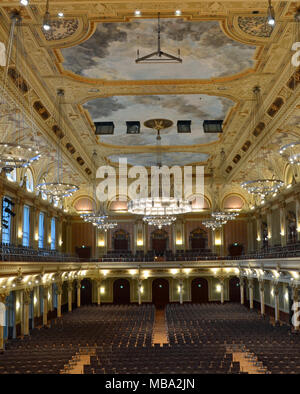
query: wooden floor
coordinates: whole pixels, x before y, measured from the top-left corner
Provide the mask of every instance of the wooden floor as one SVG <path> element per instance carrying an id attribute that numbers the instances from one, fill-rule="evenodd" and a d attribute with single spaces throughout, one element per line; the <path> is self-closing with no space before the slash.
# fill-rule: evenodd
<path id="1" fill-rule="evenodd" d="M 168 340 L 166 323 L 165 314 L 165 310 L 163 309 L 156 309 L 155 317 L 155 321 L 153 329 L 153 344 L 165 344 L 169 342 Z"/>

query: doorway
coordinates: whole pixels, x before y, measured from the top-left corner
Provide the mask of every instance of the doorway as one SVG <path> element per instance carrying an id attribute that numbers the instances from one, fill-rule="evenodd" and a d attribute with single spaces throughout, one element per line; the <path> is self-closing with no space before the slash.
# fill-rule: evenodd
<path id="1" fill-rule="evenodd" d="M 208 283 L 206 279 L 202 278 L 195 278 L 192 282 L 191 290 L 192 294 L 192 302 L 195 303 L 207 303 L 209 298 L 208 295 Z"/>
<path id="2" fill-rule="evenodd" d="M 124 279 L 118 279 L 114 282 L 113 287 L 113 303 L 116 304 L 130 304 L 130 284 L 128 280 Z"/>
<path id="3" fill-rule="evenodd" d="M 159 309 L 163 309 L 169 302 L 169 281 L 165 279 L 161 278 L 159 278 L 152 281 L 152 301 L 156 308 Z"/>

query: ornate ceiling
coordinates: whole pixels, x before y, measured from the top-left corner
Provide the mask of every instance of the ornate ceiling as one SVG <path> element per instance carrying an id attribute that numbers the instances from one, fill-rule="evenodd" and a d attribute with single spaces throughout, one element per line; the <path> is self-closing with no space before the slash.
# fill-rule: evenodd
<path id="1" fill-rule="evenodd" d="M 155 133 L 142 127 L 140 135 L 127 135 L 125 123 L 129 120 L 143 121 L 156 116 L 172 119 L 175 124 L 177 120 L 192 120 L 192 133 L 179 135 L 175 126 L 162 133 L 162 148 L 167 165 L 205 162 L 206 173 L 210 167 L 215 168 L 216 181 L 226 189 L 244 194 L 239 188 L 239 182 L 250 176 L 260 149 L 268 149 L 271 164 L 284 179 L 286 163 L 277 153 L 280 145 L 298 137 L 300 112 L 299 86 L 290 82 L 292 75 L 298 81 L 299 75 L 291 64 L 291 47 L 296 38 L 296 24 L 293 19 L 300 2 L 273 0 L 277 22 L 273 31 L 266 22 L 267 1 L 195 1 L 181 2 L 182 17 L 176 18 L 174 13 L 179 4 L 170 1 L 158 2 L 129 3 L 125 1 L 89 2 L 80 0 L 50 1 L 50 11 L 53 21 L 51 30 L 45 35 L 41 28 L 46 1 L 32 0 L 28 7 L 19 7 L 19 1 L 2 1 L 0 5 L 0 41 L 7 42 L 10 12 L 19 9 L 23 16 L 23 31 L 29 69 L 27 82 L 32 92 L 32 103 L 40 102 L 34 113 L 40 143 L 52 153 L 36 167 L 38 178 L 46 174 L 51 178 L 51 164 L 55 156 L 57 114 L 55 108 L 56 89 L 65 89 L 63 146 L 66 176 L 69 180 L 82 185 L 82 191 L 90 183 L 93 175 L 92 152 L 96 149 L 98 156 L 98 165 L 115 161 L 118 156 L 123 154 L 131 164 L 152 164 L 155 153 Z M 136 65 L 134 61 L 138 47 L 142 56 L 155 48 L 157 12 L 161 13 L 163 50 L 176 54 L 179 47 L 184 62 L 180 65 Z M 265 126 L 260 133 L 253 133 L 250 115 L 253 102 L 252 88 L 257 85 L 261 87 L 263 103 L 261 119 Z M 204 134 L 202 128 L 203 119 L 224 119 L 223 134 Z M 95 136 L 94 121 L 114 121 L 115 135 Z M 10 94 L 18 101 L 18 93 L 12 86 Z M 66 17 L 61 20 L 57 18 L 57 11 L 63 11 Z M 133 17 L 137 8 L 142 12 L 141 18 Z M 283 100 L 278 106 L 278 98 Z"/>

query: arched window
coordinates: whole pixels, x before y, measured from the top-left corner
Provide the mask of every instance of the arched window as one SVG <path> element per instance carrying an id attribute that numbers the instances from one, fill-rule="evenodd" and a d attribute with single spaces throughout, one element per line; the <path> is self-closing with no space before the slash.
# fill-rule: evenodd
<path id="1" fill-rule="evenodd" d="M 26 174 L 25 172 L 26 180 L 26 187 L 27 191 L 32 192 L 34 191 L 34 185 L 33 178 L 31 170 L 27 169 Z"/>
<path id="2" fill-rule="evenodd" d="M 38 246 L 40 249 L 44 248 L 44 220 L 45 214 L 42 212 L 40 212 L 39 217 L 39 231 Z"/>
<path id="3" fill-rule="evenodd" d="M 23 246 L 28 247 L 29 247 L 30 237 L 30 210 L 29 206 L 24 205 L 23 212 Z"/>
<path id="4" fill-rule="evenodd" d="M 11 182 L 16 182 L 17 175 L 16 170 L 16 168 L 15 168 L 10 172 L 6 173 L 7 179 Z"/>
<path id="5" fill-rule="evenodd" d="M 56 248 L 56 220 L 57 219 L 53 218 L 51 220 L 51 250 L 55 250 Z"/>
<path id="6" fill-rule="evenodd" d="M 2 243 L 8 244 L 10 243 L 11 227 L 11 214 L 9 213 L 9 209 L 12 210 L 11 201 L 8 197 L 4 197 L 2 201 Z"/>

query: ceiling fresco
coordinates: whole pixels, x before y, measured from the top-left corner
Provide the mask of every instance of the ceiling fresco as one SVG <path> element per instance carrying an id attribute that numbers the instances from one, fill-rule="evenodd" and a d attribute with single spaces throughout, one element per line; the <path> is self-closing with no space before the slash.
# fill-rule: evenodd
<path id="1" fill-rule="evenodd" d="M 161 145 L 184 145 L 205 144 L 213 142 L 218 140 L 220 134 L 214 134 L 204 133 L 203 128 L 203 120 L 223 120 L 234 102 L 226 98 L 206 95 L 159 95 L 157 96 L 123 96 L 107 98 L 99 98 L 86 103 L 85 107 L 89 112 L 94 122 L 102 122 L 113 121 L 115 127 L 114 131 L 114 135 L 104 135 L 98 136 L 99 142 L 116 145 L 156 145 L 156 132 L 144 126 L 144 122 L 149 119 L 156 118 L 161 118 L 173 120 L 173 126 L 161 132 Z M 177 130 L 177 120 L 191 120 L 191 133 L 178 134 Z M 126 121 L 140 121 L 141 127 L 140 134 L 127 134 Z"/>
<path id="2" fill-rule="evenodd" d="M 199 154 L 184 152 L 175 152 L 173 153 L 163 153 L 161 156 L 161 161 L 162 165 L 171 166 L 179 165 L 183 166 L 193 163 L 205 162 L 210 156 L 206 154 Z M 114 163 L 118 163 L 120 158 L 127 158 L 127 163 L 131 165 L 155 166 L 157 165 L 157 154 L 145 153 L 139 154 L 131 154 L 113 155 L 108 157 L 109 160 Z"/>
<path id="3" fill-rule="evenodd" d="M 160 64 L 135 64 L 138 48 L 140 52 L 140 56 L 144 56 L 157 50 L 157 22 L 154 18 L 125 23 L 99 23 L 94 34 L 86 41 L 74 47 L 62 49 L 62 54 L 64 58 L 64 68 L 87 78 L 113 80 L 184 79 L 208 79 L 233 75 L 246 69 L 253 68 L 255 47 L 242 44 L 227 37 L 223 32 L 218 21 L 185 21 L 181 19 L 161 19 L 161 46 L 163 51 L 177 56 L 179 48 L 183 60 L 181 64 L 164 65 Z"/>

